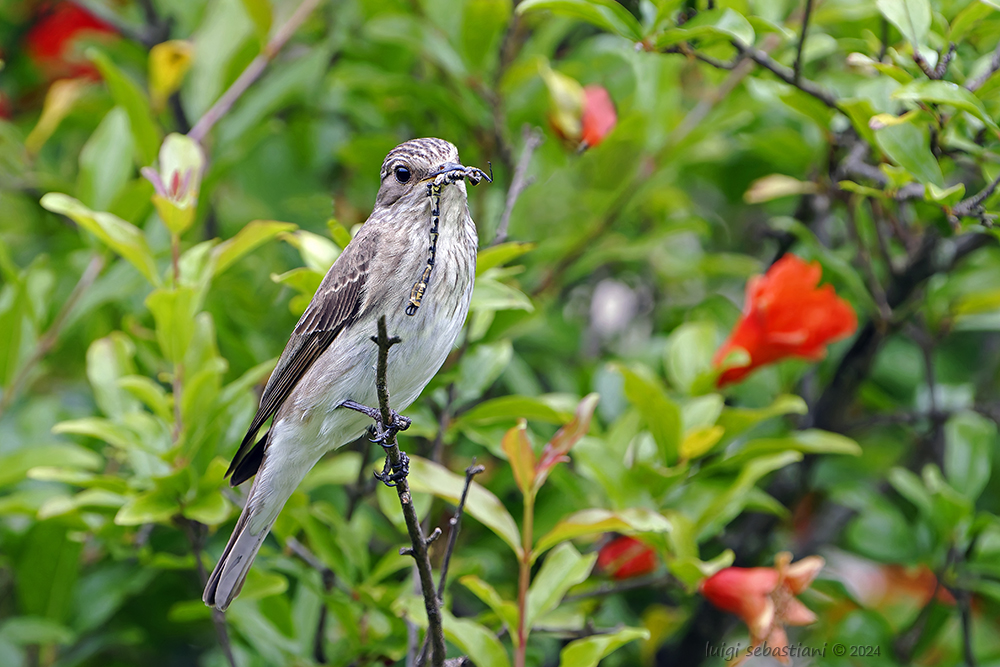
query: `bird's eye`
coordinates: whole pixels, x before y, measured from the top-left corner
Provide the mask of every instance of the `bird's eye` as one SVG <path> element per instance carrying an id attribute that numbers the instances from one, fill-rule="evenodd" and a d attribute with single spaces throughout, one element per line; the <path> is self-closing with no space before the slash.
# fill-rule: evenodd
<path id="1" fill-rule="evenodd" d="M 404 166 L 397 166 L 394 171 L 394 174 L 397 181 L 401 183 L 405 183 L 409 181 L 411 176 L 410 170 Z"/>

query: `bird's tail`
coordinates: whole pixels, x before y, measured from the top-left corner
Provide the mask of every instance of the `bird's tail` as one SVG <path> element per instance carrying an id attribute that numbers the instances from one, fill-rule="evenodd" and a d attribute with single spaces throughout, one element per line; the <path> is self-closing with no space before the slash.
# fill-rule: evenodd
<path id="1" fill-rule="evenodd" d="M 245 506 L 223 553 L 208 580 L 203 596 L 206 605 L 225 611 L 236 596 L 240 593 L 249 570 L 263 542 L 287 500 L 316 460 L 293 465 L 286 461 L 274 466 L 275 470 L 268 470 L 268 462 L 266 458 L 254 480 Z"/>

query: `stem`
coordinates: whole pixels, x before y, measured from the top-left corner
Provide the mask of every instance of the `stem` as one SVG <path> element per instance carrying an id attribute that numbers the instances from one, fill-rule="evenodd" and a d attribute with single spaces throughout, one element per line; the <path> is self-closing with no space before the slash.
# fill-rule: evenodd
<path id="1" fill-rule="evenodd" d="M 73 290 L 47 330 L 40 338 L 33 353 L 18 372 L 9 386 L 0 397 L 0 417 L 4 414 L 27 381 L 30 374 L 34 368 L 51 350 L 55 345 L 62 330 L 72 311 L 83 295 L 93 285 L 104 266 L 105 261 L 103 255 L 95 254 L 91 259 Z"/>
<path id="2" fill-rule="evenodd" d="M 525 620 L 527 608 L 527 599 L 530 577 L 532 554 L 534 502 L 534 494 L 529 492 L 524 499 L 524 510 L 522 530 L 522 557 L 519 566 L 518 599 L 518 613 L 517 644 L 515 656 L 515 667 L 525 667 L 527 639 L 531 628 L 526 627 Z"/>
<path id="3" fill-rule="evenodd" d="M 526 173 L 531 161 L 534 152 L 541 145 L 543 138 L 541 131 L 536 128 L 532 129 L 529 125 L 525 125 L 522 131 L 524 145 L 520 156 L 517 162 L 511 184 L 508 190 L 504 209 L 492 245 L 498 244 L 506 240 L 511 213 L 522 191 L 533 183 L 534 179 L 526 177 Z"/>
<path id="4" fill-rule="evenodd" d="M 405 477 L 397 482 L 395 487 L 397 491 L 411 543 L 412 549 L 401 550 L 401 554 L 407 553 L 414 557 L 420 582 L 428 620 L 428 633 L 431 638 L 431 664 L 435 667 L 443 667 L 446 653 L 440 607 L 434 584 L 427 547 L 429 540 L 425 538 L 413 505 L 408 483 Z M 387 384 L 387 365 L 389 348 L 401 340 L 397 337 L 389 338 L 384 314 L 378 320 L 378 335 L 374 339 L 379 349 L 376 380 L 376 386 L 382 423 L 387 428 L 392 422 L 392 415 L 389 405 L 389 394 Z M 390 462 L 395 469 L 400 467 L 402 458 L 394 432 L 384 447 Z"/>
<path id="5" fill-rule="evenodd" d="M 268 65 L 294 33 L 319 4 L 321 0 L 304 0 L 290 18 L 277 31 L 262 51 L 245 69 L 236 80 L 215 103 L 197 122 L 187 136 L 201 143 L 212 128 L 232 107 L 239 98 L 260 76 Z"/>
<path id="6" fill-rule="evenodd" d="M 812 9 L 813 0 L 806 0 L 800 38 L 798 44 L 796 56 L 793 68 L 793 78 L 796 85 L 798 84 L 801 74 L 801 70 L 802 56 Z"/>
<path id="7" fill-rule="evenodd" d="M 202 553 L 206 531 L 206 526 L 196 521 L 179 516 L 178 520 L 181 524 L 187 537 L 196 561 L 196 566 L 202 589 L 206 584 L 208 576 L 202 558 Z M 228 634 L 224 612 L 217 609 L 212 609 L 212 618 L 220 646 L 230 667 L 237 667 Z"/>

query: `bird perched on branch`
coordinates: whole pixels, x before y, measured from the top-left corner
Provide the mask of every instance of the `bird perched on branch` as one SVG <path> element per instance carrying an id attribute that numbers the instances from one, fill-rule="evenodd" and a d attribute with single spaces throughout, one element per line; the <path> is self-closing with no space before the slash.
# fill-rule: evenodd
<path id="1" fill-rule="evenodd" d="M 293 491 L 322 455 L 360 437 L 378 410 L 364 407 L 376 405 L 376 365 L 378 349 L 371 341 L 379 318 L 385 315 L 389 332 L 403 340 L 389 351 L 387 382 L 395 406 L 401 411 L 411 404 L 443 364 L 465 321 L 473 289 L 477 246 L 476 228 L 468 209 L 465 179 L 475 185 L 488 176 L 479 169 L 461 165 L 456 147 L 442 139 L 424 138 L 401 143 L 386 156 L 381 169 L 381 184 L 372 214 L 327 273 L 291 335 L 264 390 L 257 412 L 228 470 L 233 487 L 255 476 L 246 504 L 220 560 L 208 580 L 203 599 L 206 604 L 224 611 L 238 594 L 260 546 Z M 404 428 L 408 422 L 401 417 L 399 423 L 380 425 L 380 430 Z M 257 434 L 273 416 L 270 428 L 258 441 Z M 382 481 L 392 484 L 393 475 L 386 474 Z"/>

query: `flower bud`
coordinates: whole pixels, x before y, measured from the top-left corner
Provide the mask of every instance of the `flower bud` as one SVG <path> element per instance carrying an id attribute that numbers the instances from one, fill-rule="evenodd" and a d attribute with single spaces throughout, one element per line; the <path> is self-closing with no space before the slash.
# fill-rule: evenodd
<path id="1" fill-rule="evenodd" d="M 159 172 L 147 166 L 140 171 L 154 185 L 156 192 L 152 199 L 162 220 L 172 233 L 181 234 L 193 223 L 201 181 L 205 164 L 205 157 L 199 144 L 188 136 L 172 133 L 165 138 L 159 153 Z"/>

